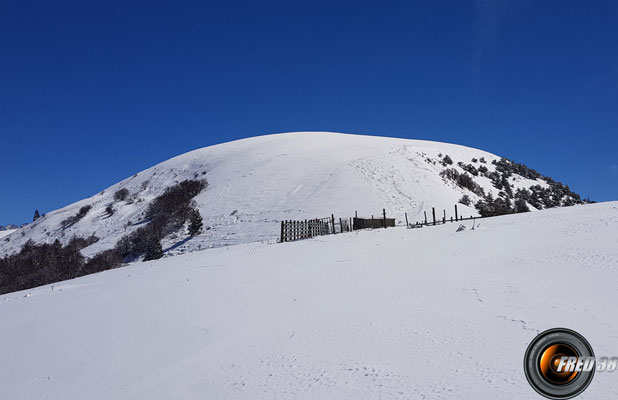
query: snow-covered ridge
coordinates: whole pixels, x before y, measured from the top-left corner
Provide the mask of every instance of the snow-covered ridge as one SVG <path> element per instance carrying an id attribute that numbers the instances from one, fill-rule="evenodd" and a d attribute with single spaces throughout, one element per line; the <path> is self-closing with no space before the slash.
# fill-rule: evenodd
<path id="1" fill-rule="evenodd" d="M 47 214 L 33 223 L 0 240 L 0 255 L 17 252 L 27 240 L 50 243 L 57 239 L 65 243 L 74 235 L 82 237 L 96 235 L 100 240 L 82 251 L 87 256 L 112 247 L 119 239 L 133 230 L 142 219 L 149 202 L 170 186 L 185 179 L 208 179 L 209 187 L 195 198 L 206 228 L 202 234 L 179 246 L 173 246 L 187 237 L 182 232 L 165 239 L 164 247 L 170 253 L 186 252 L 204 248 L 274 239 L 277 235 L 277 222 L 284 219 L 305 219 L 333 214 L 346 217 L 358 211 L 359 215 L 377 214 L 385 207 L 388 214 L 402 221 L 406 211 L 411 220 L 419 219 L 423 211 L 432 208 L 451 210 L 461 197 L 467 193 L 474 203 L 479 197 L 439 175 L 446 167 L 439 161 L 447 154 L 454 163 L 448 167 L 464 172 L 458 163 L 470 164 L 472 159 L 484 159 L 489 172 L 495 171 L 493 163 L 501 158 L 485 151 L 458 145 L 427 141 L 321 132 L 302 132 L 260 136 L 203 148 L 180 155 L 134 175 L 88 198 Z M 527 179 L 516 175 L 508 179 L 514 188 L 547 184 L 541 180 Z M 85 206 L 92 206 L 86 215 L 73 225 L 63 230 L 61 223 Z M 499 194 L 490 179 L 484 176 L 478 176 L 473 179 L 488 193 Z M 130 194 L 128 200 L 114 201 L 114 193 L 125 188 Z M 473 206 L 459 205 L 462 215 L 478 215 Z M 106 210 L 111 206 L 114 212 L 111 216 Z"/>
<path id="2" fill-rule="evenodd" d="M 15 229 L 3 229 L 5 230 L 0 230 L 0 238 L 2 238 L 11 234 L 17 230 Z"/>

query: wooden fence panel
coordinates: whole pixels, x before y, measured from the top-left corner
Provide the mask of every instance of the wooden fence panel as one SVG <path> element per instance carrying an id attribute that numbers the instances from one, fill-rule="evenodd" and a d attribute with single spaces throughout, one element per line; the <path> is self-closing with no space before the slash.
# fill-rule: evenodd
<path id="1" fill-rule="evenodd" d="M 334 232 L 332 224 L 333 220 L 332 216 L 327 218 L 298 221 L 299 220 L 287 220 L 281 221 L 281 229 L 280 242 L 286 242 L 309 238 L 317 236 L 329 234 Z"/>

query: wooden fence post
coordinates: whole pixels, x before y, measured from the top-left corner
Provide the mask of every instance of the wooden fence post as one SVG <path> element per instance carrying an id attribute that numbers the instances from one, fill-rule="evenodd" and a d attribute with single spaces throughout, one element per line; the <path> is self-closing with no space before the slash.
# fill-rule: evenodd
<path id="1" fill-rule="evenodd" d="M 335 225 L 335 221 L 334 214 L 331 214 L 332 230 L 333 232 L 331 233 L 336 234 Z"/>
<path id="2" fill-rule="evenodd" d="M 284 221 L 281 221 L 281 237 L 280 241 L 281 243 L 285 242 L 284 233 Z"/>
<path id="3" fill-rule="evenodd" d="M 383 224 L 385 229 L 387 227 L 386 220 L 386 212 L 384 207 L 383 210 Z"/>
<path id="4" fill-rule="evenodd" d="M 350 217 L 350 221 L 349 230 L 351 232 L 354 230 L 353 225 L 353 221 L 352 217 Z"/>
<path id="5" fill-rule="evenodd" d="M 407 212 L 405 213 L 406 227 L 409 227 Z"/>
<path id="6" fill-rule="evenodd" d="M 447 223 L 446 222 L 446 212 L 444 208 L 443 210 L 443 224 Z"/>
<path id="7" fill-rule="evenodd" d="M 457 222 L 458 218 L 458 211 L 457 204 L 455 204 L 455 219 Z"/>
<path id="8" fill-rule="evenodd" d="M 436 223 L 435 208 L 436 207 L 432 207 L 433 224 L 435 227 Z"/>
<path id="9" fill-rule="evenodd" d="M 426 211 L 424 211 L 425 223 L 426 226 L 428 224 L 427 220 L 427 216 Z"/>

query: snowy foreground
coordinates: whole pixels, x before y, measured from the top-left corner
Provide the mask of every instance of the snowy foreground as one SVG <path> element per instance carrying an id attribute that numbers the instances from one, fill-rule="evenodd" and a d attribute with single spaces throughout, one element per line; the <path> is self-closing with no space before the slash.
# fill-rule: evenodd
<path id="1" fill-rule="evenodd" d="M 618 201 L 485 219 L 478 230 L 455 233 L 458 224 L 411 230 L 400 228 L 350 233 L 285 244 L 251 244 L 215 249 L 148 262 L 27 291 L 0 296 L 0 398 L 11 399 L 540 399 L 525 380 L 522 364 L 526 346 L 541 330 L 564 326 L 580 332 L 589 340 L 598 356 L 618 356 Z M 618 393 L 618 373 L 598 373 L 581 399 L 611 399 Z"/>

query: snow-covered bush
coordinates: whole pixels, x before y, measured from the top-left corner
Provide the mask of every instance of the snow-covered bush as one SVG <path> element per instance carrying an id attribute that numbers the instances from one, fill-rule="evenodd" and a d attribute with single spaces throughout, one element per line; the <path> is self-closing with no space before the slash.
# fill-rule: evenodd
<path id="1" fill-rule="evenodd" d="M 116 201 L 123 201 L 128 198 L 129 194 L 129 193 L 128 189 L 124 188 L 122 188 L 115 192 L 113 198 Z"/>
<path id="2" fill-rule="evenodd" d="M 478 171 L 476 167 L 471 164 L 464 164 L 463 162 L 459 162 L 458 164 L 464 171 L 468 172 L 474 176 L 478 176 Z"/>
<path id="3" fill-rule="evenodd" d="M 467 195 L 463 195 L 459 200 L 458 202 L 461 204 L 468 206 L 471 204 L 471 200 L 469 196 Z"/>
<path id="4" fill-rule="evenodd" d="M 67 218 L 61 222 L 61 227 L 62 229 L 66 229 L 75 224 L 80 220 L 89 212 L 92 207 L 91 205 L 87 205 L 80 208 L 77 214 Z"/>
<path id="5" fill-rule="evenodd" d="M 466 173 L 461 174 L 454 168 L 447 168 L 440 173 L 440 176 L 444 178 L 455 182 L 458 186 L 469 190 L 479 196 L 484 196 L 484 192 L 482 187 L 475 182 L 471 176 Z"/>

